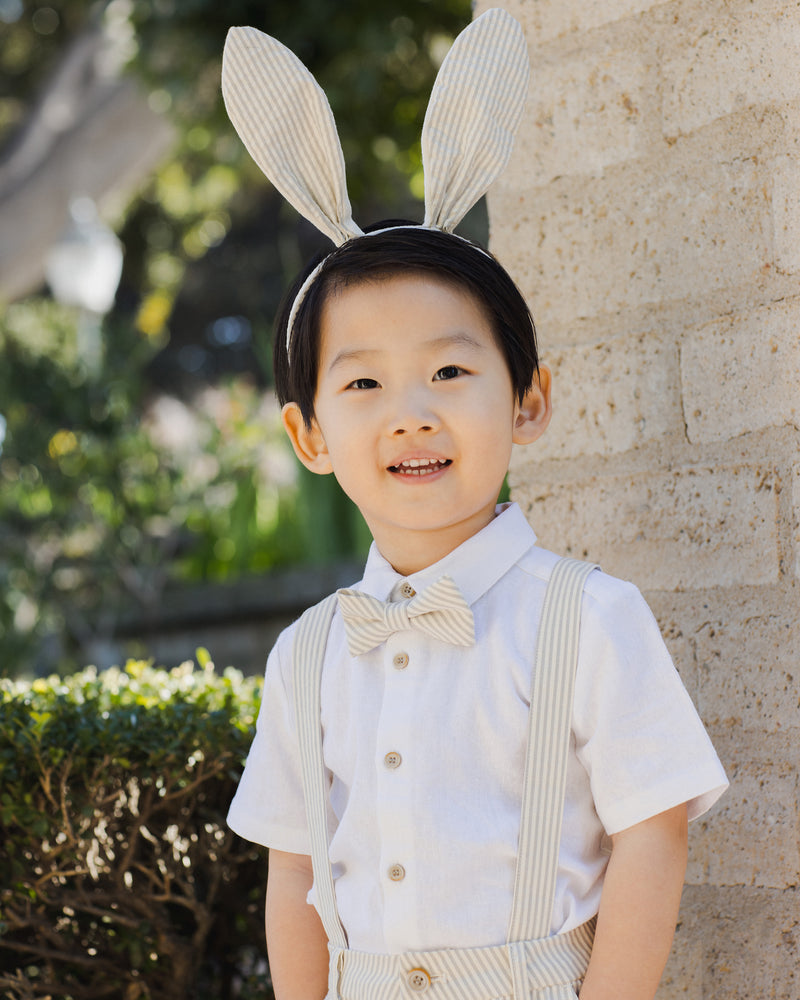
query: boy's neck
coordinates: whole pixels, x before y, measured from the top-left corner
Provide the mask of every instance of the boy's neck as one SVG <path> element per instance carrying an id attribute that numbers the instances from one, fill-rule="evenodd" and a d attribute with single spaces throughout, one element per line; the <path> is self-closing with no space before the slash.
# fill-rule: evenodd
<path id="1" fill-rule="evenodd" d="M 402 532 L 373 531 L 373 536 L 379 552 L 399 575 L 407 577 L 439 562 L 466 541 L 485 528 L 495 516 L 494 507 L 490 512 L 469 521 L 446 527 L 428 530 L 409 530 Z"/>

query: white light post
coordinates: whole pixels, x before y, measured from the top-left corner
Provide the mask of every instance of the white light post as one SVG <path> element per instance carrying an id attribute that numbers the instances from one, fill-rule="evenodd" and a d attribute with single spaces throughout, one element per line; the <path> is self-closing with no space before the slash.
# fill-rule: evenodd
<path id="1" fill-rule="evenodd" d="M 45 264 L 46 279 L 55 298 L 60 302 L 81 308 L 81 318 L 78 329 L 78 353 L 88 372 L 95 373 L 99 370 L 102 358 L 101 322 L 103 317 L 112 307 L 121 276 L 123 257 L 122 245 L 112 230 L 100 220 L 94 202 L 87 196 L 72 199 L 70 206 L 71 223 L 49 252 Z"/>

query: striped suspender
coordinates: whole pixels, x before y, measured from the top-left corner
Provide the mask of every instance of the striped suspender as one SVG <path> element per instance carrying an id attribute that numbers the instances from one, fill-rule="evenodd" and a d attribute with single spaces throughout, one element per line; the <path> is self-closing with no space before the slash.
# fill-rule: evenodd
<path id="1" fill-rule="evenodd" d="M 581 599 L 586 579 L 596 566 L 573 559 L 562 559 L 556 564 L 547 587 L 538 638 L 532 689 L 530 720 L 515 887 L 507 940 L 512 944 L 549 936 L 555 888 L 565 786 L 575 672 L 577 661 Z M 297 726 L 301 753 L 305 802 L 310 833 L 313 869 L 320 917 L 332 948 L 347 949 L 346 936 L 338 916 L 332 872 L 328 854 L 327 802 L 329 785 L 322 753 L 320 684 L 326 641 L 337 602 L 335 593 L 305 613 L 298 624 L 294 647 L 294 678 Z M 524 971 L 522 952 L 511 951 L 516 996 L 522 997 Z"/>
<path id="2" fill-rule="evenodd" d="M 546 591 L 538 637 L 532 688 L 529 732 L 514 896 L 507 940 L 515 943 L 549 936 L 554 899 L 564 800 L 575 674 L 577 662 L 581 603 L 584 583 L 596 565 L 564 557 L 555 565 Z"/>
<path id="3" fill-rule="evenodd" d="M 307 820 L 310 832 L 312 861 L 319 913 L 330 944 L 339 949 L 347 948 L 346 937 L 337 913 L 333 878 L 328 852 L 327 808 L 329 784 L 324 765 L 321 726 L 321 676 L 326 643 L 337 600 L 335 593 L 304 613 L 300 620 L 294 642 L 293 658 L 296 720 L 300 746 Z"/>

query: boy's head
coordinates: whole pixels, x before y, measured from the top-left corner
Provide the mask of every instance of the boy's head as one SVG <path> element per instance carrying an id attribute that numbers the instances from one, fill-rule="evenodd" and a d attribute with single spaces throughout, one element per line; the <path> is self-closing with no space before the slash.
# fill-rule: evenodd
<path id="1" fill-rule="evenodd" d="M 222 81 L 227 111 L 255 160 L 281 193 L 338 248 L 309 272 L 293 291 L 279 324 L 274 370 L 284 423 L 300 460 L 314 472 L 333 472 L 363 513 L 379 544 L 377 526 L 397 515 L 406 527 L 384 536 L 402 556 L 402 534 L 408 530 L 422 545 L 414 564 L 475 532 L 488 509 L 483 501 L 466 534 L 433 528 L 436 510 L 447 520 L 448 493 L 462 512 L 481 496 L 499 492 L 512 442 L 524 443 L 543 433 L 549 417 L 549 374 L 538 370 L 533 323 L 521 297 L 499 264 L 467 242 L 449 234 L 507 165 L 528 89 L 529 67 L 526 41 L 519 23 L 499 7 L 477 17 L 460 35 L 438 73 L 420 137 L 426 190 L 424 227 L 401 226 L 367 236 L 353 219 L 345 180 L 344 159 L 329 104 L 312 75 L 286 46 L 253 28 L 231 28 L 226 41 Z M 426 549 L 420 531 L 436 544 Z"/>
<path id="2" fill-rule="evenodd" d="M 299 458 L 312 472 L 333 474 L 361 511 L 381 551 L 399 572 L 407 574 L 437 561 L 491 521 L 513 443 L 528 444 L 544 432 L 550 417 L 549 372 L 538 370 L 533 325 L 524 302 L 508 276 L 493 259 L 465 241 L 436 231 L 399 230 L 361 237 L 330 255 L 299 307 L 287 356 L 285 338 L 278 334 L 276 372 L 285 426 Z"/>
<path id="3" fill-rule="evenodd" d="M 324 261 L 321 271 L 307 292 L 296 314 L 287 351 L 287 325 L 294 300 L 301 285 L 319 260 L 312 261 L 290 289 L 278 317 L 274 348 L 274 367 L 277 395 L 282 405 L 291 401 L 297 403 L 308 427 L 312 422 L 318 375 L 322 317 L 326 303 L 332 295 L 344 288 L 406 274 L 425 275 L 456 287 L 471 295 L 485 312 L 506 362 L 516 397 L 521 402 L 538 374 L 538 357 L 534 324 L 524 299 L 505 269 L 490 255 L 472 243 L 446 232 L 422 228 L 396 219 L 374 225 L 367 232 L 393 226 L 405 226 L 349 241 L 331 253 Z"/>

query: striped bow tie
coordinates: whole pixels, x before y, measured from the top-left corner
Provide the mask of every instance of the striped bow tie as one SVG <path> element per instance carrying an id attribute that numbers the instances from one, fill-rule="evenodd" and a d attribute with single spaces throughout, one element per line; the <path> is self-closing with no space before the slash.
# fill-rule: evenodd
<path id="1" fill-rule="evenodd" d="M 410 599 L 397 602 L 383 602 L 359 591 L 348 589 L 338 590 L 338 605 L 344 621 L 350 654 L 356 656 L 373 649 L 395 632 L 408 629 L 418 629 L 433 637 L 456 645 L 469 646 L 475 643 L 473 614 L 455 583 L 449 576 L 443 576 L 428 588 Z"/>

